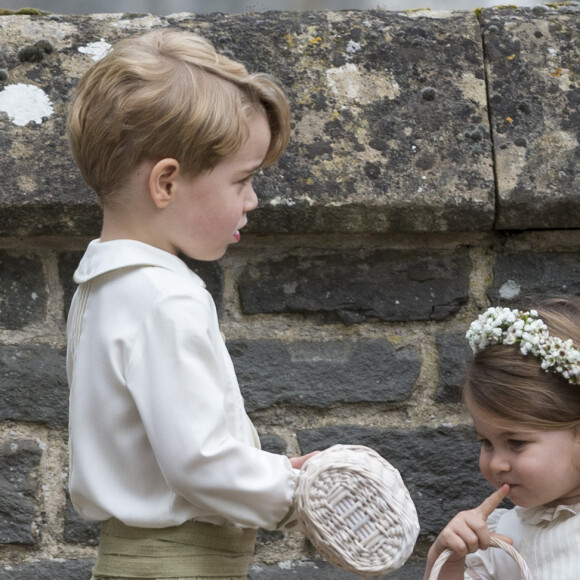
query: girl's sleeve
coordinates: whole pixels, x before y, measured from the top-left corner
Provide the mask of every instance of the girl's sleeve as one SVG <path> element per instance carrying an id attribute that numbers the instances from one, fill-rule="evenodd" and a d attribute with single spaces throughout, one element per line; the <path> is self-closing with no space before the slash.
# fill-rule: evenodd
<path id="1" fill-rule="evenodd" d="M 173 501 L 177 510 L 182 501 L 193 506 L 198 517 L 221 516 L 227 520 L 244 526 L 275 529 L 291 510 L 297 474 L 287 457 L 260 450 L 239 435 L 250 427 L 235 375 L 224 371 L 224 346 L 221 337 L 216 341 L 217 321 L 212 300 L 204 295 L 200 299 L 178 292 L 161 300 L 146 316 L 127 365 L 127 380 L 153 451 L 167 485 L 175 496 Z"/>

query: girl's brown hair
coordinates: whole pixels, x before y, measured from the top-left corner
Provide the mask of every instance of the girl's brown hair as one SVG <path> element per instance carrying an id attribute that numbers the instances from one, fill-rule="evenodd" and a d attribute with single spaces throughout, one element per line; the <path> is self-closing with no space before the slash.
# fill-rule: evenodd
<path id="1" fill-rule="evenodd" d="M 111 52 L 91 68 L 80 81 L 68 118 L 68 135 L 74 157 L 87 184 L 95 190 L 102 201 L 119 189 L 134 169 L 145 160 L 158 161 L 164 158 L 175 158 L 186 175 L 193 176 L 213 168 L 226 157 L 238 151 L 248 136 L 248 119 L 254 112 L 265 113 L 269 122 L 272 140 L 263 165 L 272 164 L 284 151 L 290 136 L 289 107 L 286 96 L 270 76 L 262 74 L 249 74 L 243 65 L 219 54 L 207 40 L 189 32 L 172 30 L 157 30 L 144 35 L 123 40 L 116 44 Z"/>
<path id="2" fill-rule="evenodd" d="M 477 352 L 467 370 L 463 385 L 463 398 L 502 421 L 524 424 L 533 429 L 550 430 L 580 427 L 580 385 L 573 385 L 556 372 L 542 370 L 540 359 L 530 354 L 526 356 L 521 354 L 518 345 L 494 345 Z M 580 349 L 580 297 L 567 297 L 546 300 L 533 307 L 547 326 L 551 335 L 567 340 L 572 339 L 576 347 Z"/>

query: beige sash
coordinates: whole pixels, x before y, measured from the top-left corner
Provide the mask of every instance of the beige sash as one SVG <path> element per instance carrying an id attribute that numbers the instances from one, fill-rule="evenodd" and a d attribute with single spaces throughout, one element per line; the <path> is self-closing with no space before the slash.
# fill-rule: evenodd
<path id="1" fill-rule="evenodd" d="M 196 577 L 219 578 L 245 577 L 253 554 L 257 531 L 253 529 L 215 525 L 199 522 L 189 521 L 179 526 L 159 529 L 129 527 L 113 518 L 102 523 L 98 557 L 93 573 L 94 577 L 145 578 L 192 578 Z"/>

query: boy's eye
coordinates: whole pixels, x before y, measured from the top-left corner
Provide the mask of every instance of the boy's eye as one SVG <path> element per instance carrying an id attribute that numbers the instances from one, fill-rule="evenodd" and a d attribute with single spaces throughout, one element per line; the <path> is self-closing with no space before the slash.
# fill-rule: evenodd
<path id="1" fill-rule="evenodd" d="M 479 438 L 478 440 L 482 447 L 482 448 L 486 449 L 490 449 L 492 446 L 491 442 L 488 440 L 484 438 Z"/>
<path id="2" fill-rule="evenodd" d="M 511 439 L 509 441 L 510 446 L 515 449 L 519 449 L 523 447 L 527 444 L 527 441 Z"/>

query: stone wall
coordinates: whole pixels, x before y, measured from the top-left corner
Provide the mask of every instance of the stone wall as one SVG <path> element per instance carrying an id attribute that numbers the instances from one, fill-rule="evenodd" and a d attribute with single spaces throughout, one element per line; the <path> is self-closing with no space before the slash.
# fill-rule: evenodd
<path id="1" fill-rule="evenodd" d="M 253 70 L 268 71 L 280 79 L 293 104 L 293 140 L 282 160 L 255 179 L 261 207 L 252 214 L 243 241 L 216 264 L 193 263 L 214 295 L 248 408 L 262 436 L 263 447 L 276 453 L 301 454 L 337 443 L 363 443 L 376 449 L 401 471 L 419 511 L 422 531 L 413 557 L 392 579 L 421 579 L 424 556 L 433 537 L 456 511 L 476 505 L 490 490 L 477 471 L 477 447 L 458 399 L 458 383 L 469 353 L 463 335 L 470 320 L 489 303 L 519 305 L 525 295 L 580 294 L 580 193 L 578 172 L 580 121 L 580 6 L 575 2 L 532 9 L 499 8 L 472 12 L 347 12 L 179 15 L 0 16 L 0 562 L 0 579 L 88 580 L 98 531 L 75 515 L 67 496 L 67 387 L 65 373 L 65 317 L 74 289 L 71 276 L 86 244 L 99 233 L 99 208 L 71 161 L 64 134 L 66 108 L 77 81 L 101 51 L 117 39 L 155 27 L 178 27 L 197 31 Z M 329 568 L 301 535 L 261 532 L 251 579 L 343 579 L 355 577 Z"/>

